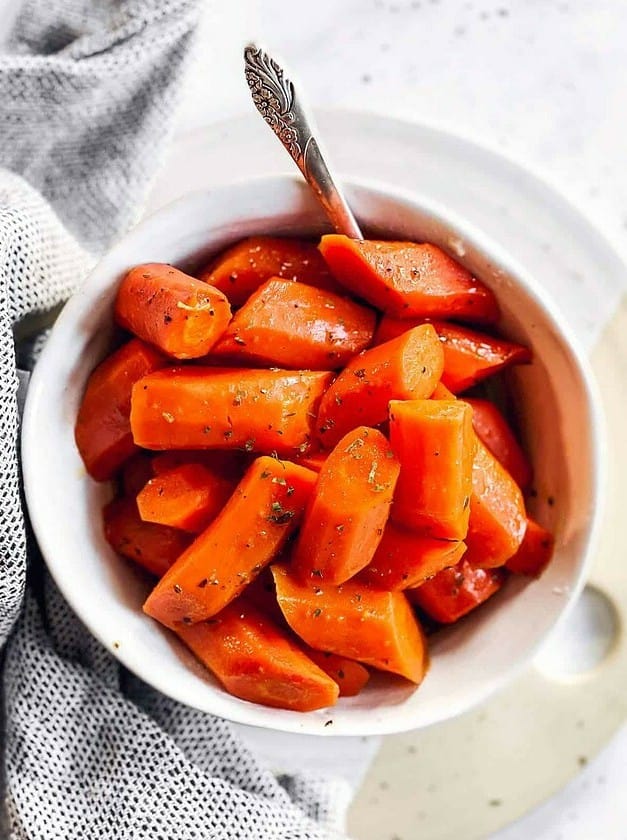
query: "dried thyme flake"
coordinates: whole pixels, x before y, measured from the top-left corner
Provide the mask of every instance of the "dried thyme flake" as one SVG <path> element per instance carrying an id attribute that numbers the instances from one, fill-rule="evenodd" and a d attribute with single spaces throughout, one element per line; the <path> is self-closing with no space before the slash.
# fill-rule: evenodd
<path id="1" fill-rule="evenodd" d="M 320 616 L 322 612 L 322 609 L 320 608 L 316 608 L 313 612 L 313 617 L 317 617 L 316 618 Z"/>
<path id="2" fill-rule="evenodd" d="M 374 481 L 376 475 L 376 471 L 378 466 L 378 461 L 374 460 L 371 465 L 367 480 L 371 485 Z"/>
<path id="3" fill-rule="evenodd" d="M 239 344 L 237 345 L 245 346 L 246 344 L 245 340 L 238 335 L 234 335 L 233 338 L 234 343 Z"/>

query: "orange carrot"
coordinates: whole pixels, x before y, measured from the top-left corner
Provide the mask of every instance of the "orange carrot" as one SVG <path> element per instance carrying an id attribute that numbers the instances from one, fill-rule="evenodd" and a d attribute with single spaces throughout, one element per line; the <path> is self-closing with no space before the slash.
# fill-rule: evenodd
<path id="1" fill-rule="evenodd" d="M 552 534 L 528 516 L 525 535 L 518 550 L 506 563 L 507 569 L 514 573 L 538 578 L 542 574 L 552 557 L 554 549 L 554 538 Z"/>
<path id="2" fill-rule="evenodd" d="M 436 386 L 432 395 L 431 398 L 437 400 L 455 400 L 456 396 L 441 382 L 439 382 Z"/>
<path id="3" fill-rule="evenodd" d="M 370 676 L 368 671 L 364 666 L 353 660 L 327 652 L 318 651 L 308 647 L 305 654 L 322 670 L 336 682 L 339 688 L 339 696 L 355 696 L 360 693 L 368 681 Z"/>
<path id="4" fill-rule="evenodd" d="M 98 366 L 90 376 L 78 413 L 75 429 L 76 444 L 89 474 L 97 481 L 110 480 L 124 462 L 138 450 L 133 441 L 129 418 L 133 384 L 147 374 L 165 365 L 165 359 L 154 349 L 135 338 L 115 351 Z"/>
<path id="5" fill-rule="evenodd" d="M 371 562 L 359 575 L 359 579 L 376 588 L 388 590 L 401 590 L 417 586 L 443 569 L 457 564 L 466 550 L 465 544 L 459 541 L 432 539 L 388 523 L 384 531 L 383 537 Z"/>
<path id="6" fill-rule="evenodd" d="M 135 498 L 145 485 L 154 476 L 152 460 L 148 454 L 144 452 L 139 452 L 130 458 L 123 466 L 121 476 L 121 490 L 123 495 Z"/>
<path id="7" fill-rule="evenodd" d="M 396 523 L 435 538 L 464 540 L 468 528 L 469 504 L 472 487 L 472 471 L 474 444 L 470 407 L 462 401 L 434 400 L 390 401 L 390 436 L 392 448 L 402 464 L 391 516 Z"/>
<path id="8" fill-rule="evenodd" d="M 328 452 L 314 452 L 312 453 L 306 453 L 301 456 L 299 456 L 294 460 L 301 465 L 319 473 L 328 456 Z"/>
<path id="9" fill-rule="evenodd" d="M 221 510 L 233 491 L 235 485 L 216 471 L 196 462 L 181 465 L 150 479 L 137 496 L 137 504 L 142 520 L 170 526 L 194 533 L 199 533 L 205 529 Z"/>
<path id="10" fill-rule="evenodd" d="M 284 368 L 331 370 L 342 367 L 355 354 L 365 349 L 371 343 L 375 326 L 375 312 L 347 298 L 297 282 L 272 278 L 259 287 L 235 315 L 226 331 L 211 353 L 212 357 L 231 360 L 237 364 L 247 363 L 275 365 Z"/>
<path id="11" fill-rule="evenodd" d="M 408 597 L 433 619 L 441 623 L 453 623 L 485 601 L 500 588 L 506 576 L 502 569 L 484 569 L 474 568 L 465 558 L 457 566 L 443 570 L 417 588 L 407 591 Z"/>
<path id="12" fill-rule="evenodd" d="M 176 628 L 177 634 L 196 656 L 217 678 L 230 694 L 245 700 L 268 706 L 304 712 L 335 705 L 338 695 L 338 685 L 268 618 L 258 611 L 242 598 L 224 607 L 218 616 L 189 626 L 181 625 Z"/>
<path id="13" fill-rule="evenodd" d="M 180 530 L 142 521 L 134 498 L 120 498 L 109 503 L 103 510 L 105 538 L 116 552 L 132 560 L 157 577 L 161 577 L 187 548 L 191 541 L 191 537 Z"/>
<path id="14" fill-rule="evenodd" d="M 222 334 L 230 321 L 231 313 L 228 301 L 220 291 L 166 264 L 151 263 L 137 266 L 129 271 L 119 287 L 115 305 L 115 316 L 118 323 L 141 338 L 155 345 L 167 354 L 179 359 L 197 358 L 206 355 Z"/>
<path id="15" fill-rule="evenodd" d="M 217 256 L 200 275 L 200 279 L 221 290 L 230 299 L 232 306 L 241 306 L 260 285 L 272 277 L 278 277 L 333 291 L 341 291 L 314 243 L 298 239 L 257 236 L 242 240 Z"/>
<path id="16" fill-rule="evenodd" d="M 330 583 L 339 584 L 351 577 L 370 562 L 383 533 L 399 471 L 399 465 L 386 439 L 379 431 L 359 426 L 343 438 L 329 455 L 319 473 L 315 491 L 307 508 L 293 554 L 292 565 L 303 579 L 320 578 Z"/>
<path id="17" fill-rule="evenodd" d="M 530 485 L 532 480 L 532 468 L 513 432 L 504 417 L 495 405 L 487 400 L 479 399 L 467 399 L 473 410 L 473 427 L 479 438 L 509 473 L 519 486 L 524 489 Z"/>
<path id="18" fill-rule="evenodd" d="M 466 559 L 474 565 L 486 568 L 501 566 L 517 552 L 524 536 L 527 522 L 522 494 L 517 484 L 490 451 L 477 438 L 477 442 L 472 471 L 472 493 L 470 503 L 470 518 L 466 540 L 467 548 Z"/>
<path id="19" fill-rule="evenodd" d="M 276 585 L 279 604 L 289 624 L 297 635 L 313 648 L 328 651 L 404 677 L 417 684 L 421 682 L 428 664 L 426 643 L 419 624 L 404 594 L 400 592 L 387 592 L 371 589 L 363 584 L 351 581 L 336 587 L 322 581 L 303 583 L 284 566 L 273 564 L 272 569 Z"/>
<path id="20" fill-rule="evenodd" d="M 532 358 L 531 351 L 525 346 L 464 327 L 444 321 L 431 321 L 442 343 L 444 355 L 444 369 L 441 381 L 454 393 L 461 392 L 510 365 L 530 363 Z M 407 321 L 384 316 L 379 325 L 374 340 L 375 346 L 403 334 L 410 326 L 426 323 L 423 319 Z"/>
<path id="21" fill-rule="evenodd" d="M 498 305 L 493 292 L 437 246 L 426 243 L 354 240 L 339 234 L 323 235 L 319 246 L 323 256 L 336 278 L 351 291 L 385 312 L 398 318 L 431 317 L 450 317 L 473 321 L 492 322 L 498 318 Z"/>
<path id="22" fill-rule="evenodd" d="M 391 341 L 364 352 L 353 358 L 326 392 L 321 400 L 317 423 L 319 437 L 324 446 L 331 448 L 349 431 L 359 425 L 375 426 L 386 421 L 388 417 L 388 405 L 390 400 L 422 399 L 430 397 L 442 373 L 443 355 L 436 333 L 429 324 L 409 331 Z"/>
<path id="23" fill-rule="evenodd" d="M 235 484 L 239 481 L 250 464 L 247 453 L 234 450 L 171 450 L 152 455 L 151 460 L 152 471 L 154 476 L 159 476 L 181 466 L 191 464 L 200 464 Z"/>
<path id="24" fill-rule="evenodd" d="M 295 372 L 220 368 L 188 367 L 167 370 L 140 380 L 132 391 L 131 425 L 135 442 L 148 449 L 188 449 L 235 448 L 292 455 L 309 451 L 314 433 L 314 424 L 320 398 L 332 379 L 332 374 L 324 372 L 294 371 Z"/>
<path id="25" fill-rule="evenodd" d="M 277 554 L 290 534 L 298 524 L 306 503 L 313 490 L 316 474 L 289 462 L 280 462 L 267 455 L 255 460 L 219 515 L 178 560 L 156 586 L 144 604 L 144 611 L 173 630 L 182 623 L 188 624 L 212 617 L 237 596 L 241 591 Z"/>

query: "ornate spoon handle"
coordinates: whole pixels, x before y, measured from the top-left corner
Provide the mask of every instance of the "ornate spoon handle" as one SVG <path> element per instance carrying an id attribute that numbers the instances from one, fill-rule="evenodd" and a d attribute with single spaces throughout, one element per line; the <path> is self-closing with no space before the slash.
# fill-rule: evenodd
<path id="1" fill-rule="evenodd" d="M 245 74 L 256 108 L 280 140 L 317 196 L 336 230 L 352 238 L 362 239 L 362 233 L 344 196 L 332 177 L 315 137 L 311 121 L 297 95 L 293 84 L 285 75 L 279 64 L 263 50 L 255 45 L 251 44 L 244 49 Z"/>

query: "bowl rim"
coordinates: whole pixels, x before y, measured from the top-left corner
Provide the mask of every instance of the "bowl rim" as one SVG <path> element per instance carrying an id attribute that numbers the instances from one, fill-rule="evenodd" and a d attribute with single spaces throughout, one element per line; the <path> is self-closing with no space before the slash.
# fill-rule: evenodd
<path id="1" fill-rule="evenodd" d="M 433 716 L 429 721 L 416 723 L 408 710 L 374 720 L 368 727 L 358 719 L 343 731 L 330 731 L 306 714 L 274 709 L 228 697 L 227 707 L 211 712 L 233 721 L 288 732 L 323 735 L 359 736 L 401 733 L 450 719 L 474 707 L 515 678 L 533 659 L 539 650 L 568 616 L 587 580 L 593 555 L 598 545 L 604 508 L 607 473 L 607 447 L 604 417 L 597 384 L 586 353 L 550 294 L 540 286 L 540 282 L 501 246 L 462 215 L 420 192 L 397 187 L 375 179 L 346 177 L 342 182 L 348 194 L 355 190 L 417 210 L 442 223 L 490 259 L 491 264 L 512 276 L 545 315 L 573 363 L 585 394 L 590 435 L 589 444 L 591 460 L 590 517 L 572 585 L 561 600 L 561 607 L 549 628 L 524 654 L 494 677 L 455 702 L 449 700 L 442 714 Z M 189 696 L 183 696 L 153 673 L 147 676 L 138 659 L 129 653 L 128 645 L 113 650 L 107 636 L 94 624 L 92 615 L 76 591 L 66 581 L 40 514 L 36 488 L 38 468 L 33 431 L 36 425 L 37 396 L 54 356 L 55 346 L 77 314 L 83 313 L 102 288 L 93 282 L 104 260 L 150 229 L 156 219 L 168 217 L 179 207 L 211 196 L 214 201 L 222 194 L 238 190 L 305 187 L 299 176 L 284 174 L 234 180 L 216 187 L 190 192 L 155 210 L 113 243 L 91 269 L 80 286 L 63 307 L 32 374 L 24 408 L 21 432 L 21 453 L 25 497 L 31 523 L 48 570 L 63 596 L 91 634 L 128 669 L 166 695 L 189 706 L 200 708 Z M 280 722 L 273 719 L 277 712 L 283 712 Z"/>

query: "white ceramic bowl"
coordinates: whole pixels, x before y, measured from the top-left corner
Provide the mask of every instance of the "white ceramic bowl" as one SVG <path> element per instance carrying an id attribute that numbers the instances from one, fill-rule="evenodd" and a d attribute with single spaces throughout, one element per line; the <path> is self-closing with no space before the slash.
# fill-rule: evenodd
<path id="1" fill-rule="evenodd" d="M 34 373 L 24 415 L 22 443 L 25 490 L 32 523 L 50 571 L 66 599 L 92 633 L 129 669 L 164 693 L 190 706 L 247 724 L 305 733 L 360 735 L 396 732 L 426 726 L 464 711 L 495 690 L 527 663 L 582 587 L 599 514 L 601 463 L 599 404 L 585 359 L 542 287 L 542 277 L 532 277 L 472 226 L 422 197 L 406 195 L 380 186 L 348 184 L 348 197 L 362 226 L 374 235 L 437 242 L 495 290 L 502 308 L 504 333 L 534 348 L 534 364 L 515 370 L 525 438 L 533 459 L 538 493 L 532 512 L 556 534 L 556 557 L 540 581 L 511 580 L 483 609 L 432 639 L 432 664 L 424 683 L 417 691 L 403 681 L 377 675 L 359 697 L 341 699 L 336 707 L 305 714 L 267 708 L 231 697 L 172 635 L 142 613 L 141 606 L 149 588 L 145 579 L 108 547 L 102 535 L 101 508 L 111 495 L 111 487 L 97 484 L 87 476 L 74 443 L 74 421 L 88 375 L 107 352 L 112 330 L 112 306 L 118 282 L 128 268 L 140 262 L 170 262 L 192 271 L 209 254 L 250 234 L 319 234 L 329 227 L 304 184 L 290 177 L 273 177 L 188 195 L 145 220 L 106 254 L 61 314 Z"/>

